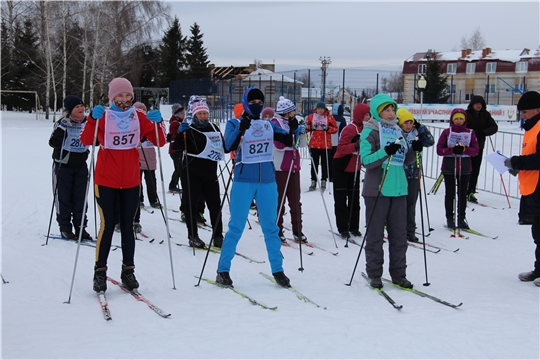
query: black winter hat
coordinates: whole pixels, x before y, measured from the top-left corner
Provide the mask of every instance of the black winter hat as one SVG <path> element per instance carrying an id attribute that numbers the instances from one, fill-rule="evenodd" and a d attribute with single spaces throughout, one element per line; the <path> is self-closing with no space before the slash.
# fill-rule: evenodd
<path id="1" fill-rule="evenodd" d="M 529 91 L 525 93 L 524 93 L 518 102 L 517 107 L 519 111 L 523 110 L 527 110 L 540 108 L 540 93 L 539 93 L 535 91 Z"/>
<path id="2" fill-rule="evenodd" d="M 247 101 L 249 102 L 256 99 L 260 100 L 264 102 L 264 95 L 261 90 L 257 88 L 254 88 L 250 90 L 247 96 Z"/>
<path id="3" fill-rule="evenodd" d="M 84 103 L 81 98 L 78 97 L 74 95 L 68 95 L 64 100 L 64 107 L 68 115 L 70 115 L 73 109 L 78 105 L 84 105 Z"/>

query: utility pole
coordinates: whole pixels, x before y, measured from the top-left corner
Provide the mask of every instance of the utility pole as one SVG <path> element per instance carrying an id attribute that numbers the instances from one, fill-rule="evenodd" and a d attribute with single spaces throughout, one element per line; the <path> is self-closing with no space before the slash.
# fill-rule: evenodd
<path id="1" fill-rule="evenodd" d="M 321 61 L 322 67 L 321 65 L 322 75 L 322 92 L 321 101 L 324 101 L 325 97 L 325 93 L 326 77 L 327 74 L 326 71 L 327 68 L 331 63 L 330 57 L 322 56 L 321 56 L 319 60 Z"/>

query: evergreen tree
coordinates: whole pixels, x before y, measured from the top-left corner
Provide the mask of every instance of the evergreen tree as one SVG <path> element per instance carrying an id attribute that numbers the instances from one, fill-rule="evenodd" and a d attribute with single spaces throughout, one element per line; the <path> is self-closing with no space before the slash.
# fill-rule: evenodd
<path id="1" fill-rule="evenodd" d="M 6 90 L 13 89 L 13 83 L 15 80 L 14 75 L 14 71 L 13 67 L 12 58 L 13 49 L 11 45 L 11 41 L 4 20 L 2 20 L 1 25 L 0 33 L 1 39 L 1 67 L 0 71 L 1 77 L 1 89 Z M 14 96 L 10 93 L 6 93 L 2 92 L 1 97 L 1 103 L 7 105 L 7 110 L 12 110 L 12 103 Z"/>
<path id="2" fill-rule="evenodd" d="M 189 78 L 205 78 L 210 77 L 210 70 L 208 67 L 209 62 L 208 57 L 206 53 L 206 49 L 203 47 L 203 43 L 202 39 L 203 35 L 200 31 L 200 28 L 196 22 L 190 28 L 191 32 L 191 36 L 187 43 L 187 62 L 189 69 Z"/>
<path id="3" fill-rule="evenodd" d="M 181 27 L 178 19 L 176 16 L 172 25 L 165 33 L 162 39 L 162 44 L 160 45 L 161 61 L 159 87 L 169 87 L 170 81 L 181 79 L 183 74 L 183 70 L 186 65 L 186 58 L 185 54 L 186 44 L 186 38 L 182 36 Z"/>
<path id="4" fill-rule="evenodd" d="M 438 54 L 436 53 L 429 53 L 425 55 L 427 59 L 425 79 L 427 83 L 426 87 L 424 91 L 423 102 L 433 104 L 446 104 L 450 96 L 447 92 L 447 83 L 448 75 L 443 75 L 441 62 L 437 60 Z M 418 103 L 420 98 L 420 93 L 417 96 Z"/>
<path id="5" fill-rule="evenodd" d="M 42 71 L 43 67 L 39 59 L 37 48 L 38 48 L 38 39 L 33 22 L 29 19 L 25 19 L 23 27 L 16 23 L 14 30 L 14 50 L 13 54 L 14 64 L 14 79 L 12 86 L 12 90 L 29 90 L 36 91 L 40 90 L 41 81 L 44 77 Z M 31 111 L 35 104 L 33 95 L 29 94 L 22 94 L 22 96 L 17 96 L 13 104 L 16 109 Z"/>
<path id="6" fill-rule="evenodd" d="M 84 56 L 83 44 L 81 40 L 84 37 L 83 30 L 78 24 L 74 23 L 69 27 L 66 39 L 66 50 L 67 54 L 66 65 L 66 95 L 75 95 L 82 98 L 83 68 Z M 58 63 L 62 63 L 61 58 L 63 58 L 63 52 L 59 51 L 56 56 L 58 59 Z M 60 40 L 59 50 L 63 48 L 63 37 Z M 59 107 L 63 107 L 63 98 L 62 102 Z M 59 71 L 58 74 L 63 76 Z"/>

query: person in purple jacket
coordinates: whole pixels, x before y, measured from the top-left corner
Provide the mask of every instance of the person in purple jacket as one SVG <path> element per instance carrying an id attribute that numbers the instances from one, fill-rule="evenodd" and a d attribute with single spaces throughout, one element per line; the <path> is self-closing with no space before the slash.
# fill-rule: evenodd
<path id="1" fill-rule="evenodd" d="M 444 130 L 441 134 L 437 144 L 437 154 L 444 157 L 442 163 L 441 171 L 444 176 L 445 188 L 445 210 L 448 228 L 456 229 L 456 221 L 454 211 L 454 203 L 456 196 L 456 182 L 457 184 L 457 227 L 463 229 L 470 229 L 466 219 L 467 192 L 470 175 L 472 170 L 471 157 L 477 156 L 479 152 L 479 145 L 474 131 L 466 127 L 467 115 L 465 109 L 457 108 L 452 111 L 450 119 L 450 127 Z"/>
<path id="2" fill-rule="evenodd" d="M 278 141 L 274 141 L 274 164 L 276 172 L 276 180 L 278 188 L 278 217 L 277 224 L 279 228 L 279 236 L 283 244 L 287 242 L 283 232 L 283 219 L 285 206 L 285 198 L 287 198 L 290 210 L 292 229 L 295 242 L 307 243 L 307 238 L 302 231 L 302 205 L 300 199 L 300 159 L 300 154 L 296 146 L 292 147 L 288 147 Z M 296 112 L 296 106 L 292 101 L 281 96 L 276 107 L 276 116 L 270 120 L 280 128 L 289 131 L 289 119 L 295 118 Z"/>

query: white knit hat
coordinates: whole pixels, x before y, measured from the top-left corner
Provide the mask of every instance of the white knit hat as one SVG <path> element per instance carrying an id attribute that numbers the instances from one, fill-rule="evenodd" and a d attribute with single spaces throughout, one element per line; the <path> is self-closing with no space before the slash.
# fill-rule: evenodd
<path id="1" fill-rule="evenodd" d="M 280 96 L 276 108 L 276 113 L 281 114 L 286 114 L 297 109 L 295 105 L 291 100 L 287 99 L 282 96 Z"/>

